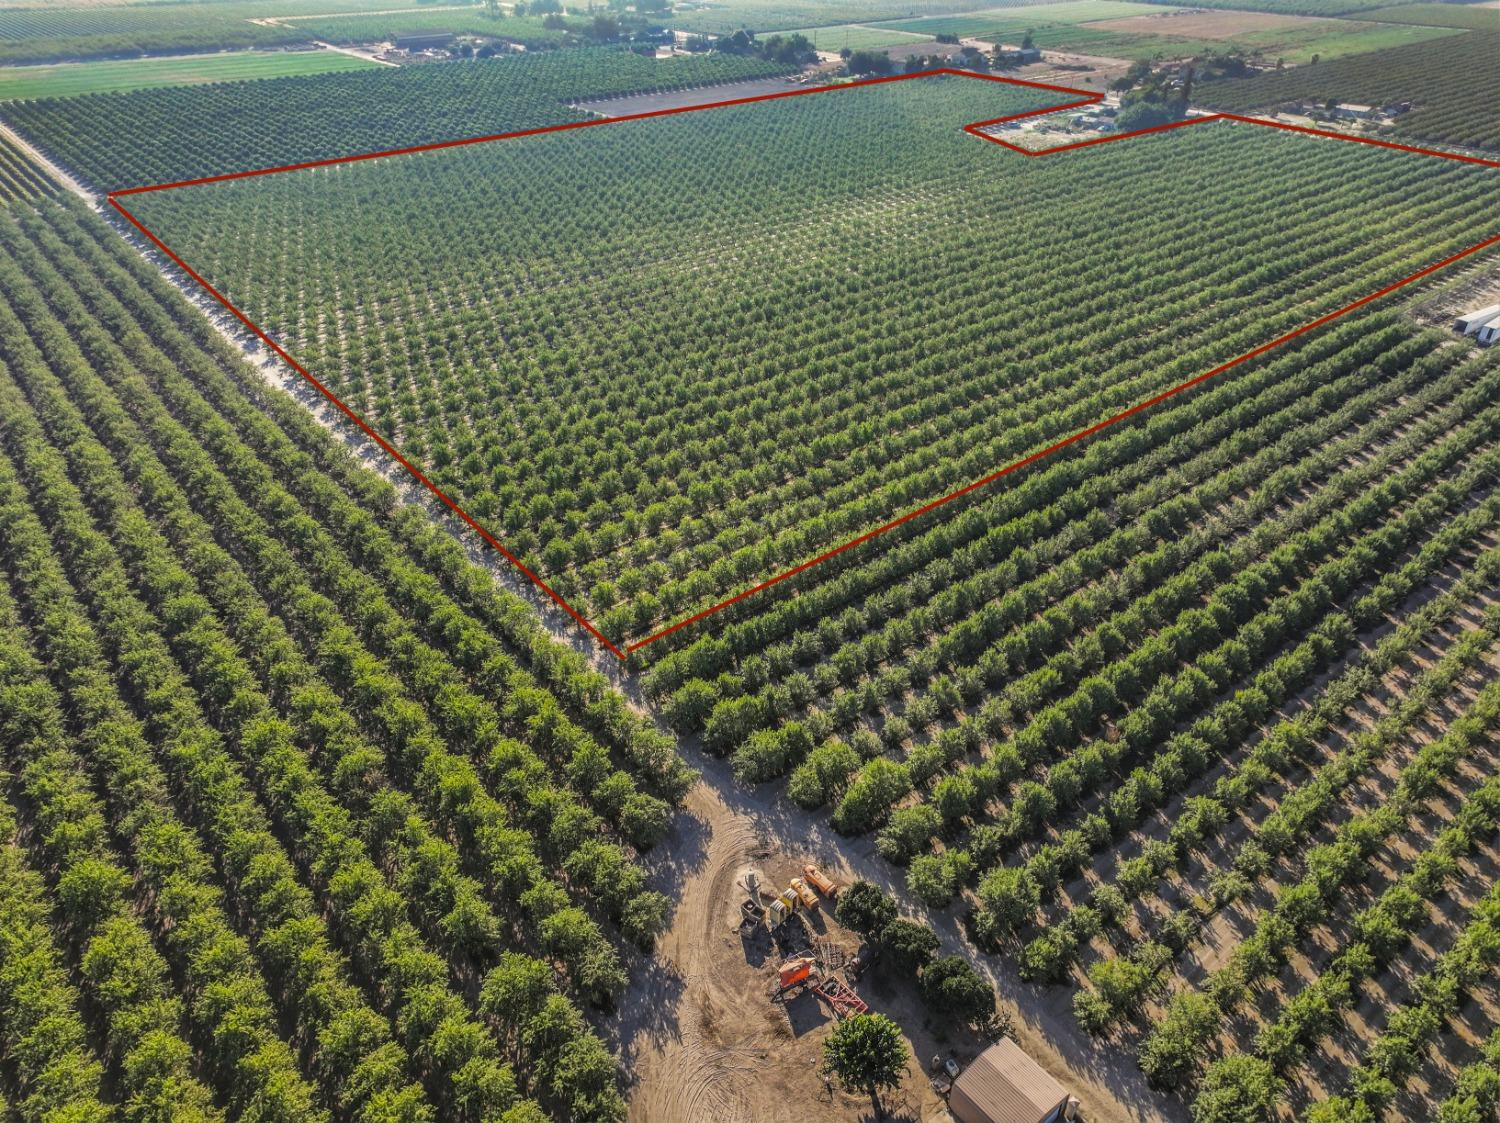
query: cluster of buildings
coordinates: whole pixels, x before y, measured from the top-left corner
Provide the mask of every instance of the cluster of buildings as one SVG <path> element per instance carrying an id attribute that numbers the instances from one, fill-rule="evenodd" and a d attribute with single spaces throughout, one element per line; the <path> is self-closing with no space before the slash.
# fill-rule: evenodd
<path id="1" fill-rule="evenodd" d="M 1314 115 L 1322 114 L 1345 120 L 1380 121 L 1390 121 L 1411 109 L 1413 104 L 1409 101 L 1378 106 L 1333 101 L 1325 102 L 1305 101 L 1291 107 L 1293 112 Z"/>
<path id="2" fill-rule="evenodd" d="M 1102 133 L 1114 131 L 1117 127 L 1112 112 L 1108 115 L 1101 113 L 1081 113 L 1074 116 L 1071 121 L 1073 126 Z"/>

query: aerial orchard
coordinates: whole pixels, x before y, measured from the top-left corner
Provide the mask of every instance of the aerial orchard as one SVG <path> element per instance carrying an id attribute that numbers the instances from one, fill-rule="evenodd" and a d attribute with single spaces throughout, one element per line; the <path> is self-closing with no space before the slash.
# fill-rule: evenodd
<path id="1" fill-rule="evenodd" d="M 84 967 L 75 999 L 60 978 L 57 1000 L 104 1010 L 111 1054 L 134 1055 L 141 1100 L 191 1096 L 205 1118 L 248 1113 L 299 1120 L 380 1110 L 414 1119 L 615 1120 L 624 1116 L 615 1059 L 584 1018 L 626 986 L 630 946 L 649 946 L 665 917 L 665 899 L 646 887 L 637 856 L 659 841 L 690 777 L 664 738 L 611 698 L 599 676 L 554 649 L 527 608 L 449 552 L 451 540 L 430 524 L 405 518 L 389 489 L 256 379 L 159 275 L 82 205 L 50 202 L 0 215 L 0 397 L 7 422 L 0 433 L 1 716 L 9 791 L 38 830 L 14 831 L 6 869 L 36 897 L 34 868 L 56 879 L 49 898 Z M 86 1042 L 55 1040 L 78 1103 L 92 1095 Z M 180 1042 L 141 1034 L 143 1002 L 184 1032 Z M 256 919 L 245 935 L 228 919 L 243 909 Z M 473 993 L 454 989 L 458 971 L 480 981 Z M 323 1042 L 311 1055 L 293 1045 L 297 1037 Z"/>
<path id="2" fill-rule="evenodd" d="M 683 56 L 656 61 L 620 48 L 583 48 L 438 66 L 380 67 L 362 71 L 17 102 L 6 105 L 6 120 L 72 172 L 103 191 L 503 132 L 588 118 L 577 101 L 774 76 L 789 68 L 758 59 L 733 55 Z"/>
<path id="3" fill-rule="evenodd" d="M 644 650 L 631 664 L 664 723 L 879 855 L 905 896 L 851 885 L 835 919 L 879 947 L 931 1007 L 989 1024 L 994 991 L 913 912 L 918 904 L 959 917 L 964 937 L 1090 1036 L 1117 1044 L 1201 1123 L 1249 1118 L 1378 1119 L 1411 1103 L 1450 1123 L 1493 1105 L 1490 1006 L 1475 998 L 1497 962 L 1491 853 L 1500 824 L 1494 755 L 1500 639 L 1500 363 L 1384 303 L 1363 308 Z M 173 1064 L 131 1069 L 148 1101 L 168 1073 L 212 1116 L 341 1117 L 396 1104 L 412 1119 L 620 1119 L 616 1063 L 587 1018 L 619 998 L 670 909 L 640 868 L 694 779 L 673 744 L 395 490 L 359 467 L 296 401 L 259 383 L 148 262 L 81 206 L 44 200 L 0 209 L 0 697 L 10 864 L 19 928 L 47 992 L 0 992 L 60 1010 L 49 1070 L 87 1118 L 98 1061 L 158 1047 Z M 1049 94 L 936 78 L 129 198 L 143 220 L 618 640 L 652 630 L 1465 247 L 1500 191 L 1488 170 L 1223 123 L 1028 161 L 961 133 L 962 123 L 1045 104 Z M 234 145 L 189 117 L 139 147 L 125 142 L 181 109 L 158 93 L 109 100 L 94 119 L 58 103 L 22 112 L 87 177 L 139 181 L 350 151 L 362 137 L 308 115 Z M 584 53 L 397 81 L 464 118 L 490 76 L 525 72 L 548 96 L 496 104 L 509 125 L 566 118 L 559 65 L 579 92 L 626 88 L 635 62 Z M 137 1005 L 162 1001 L 178 1039 L 141 1041 Z M 48 934 L 27 918 L 45 883 L 68 923 Z M 68 1011 L 101 1011 L 109 1039 L 73 1035 Z M 313 105 L 360 86 L 328 77 L 298 87 Z M 213 91 L 228 119 L 254 107 L 249 91 Z M 430 122 L 396 126 L 388 143 L 427 138 Z"/>
<path id="4" fill-rule="evenodd" d="M 134 213 L 618 643 L 639 639 L 889 519 L 1254 347 L 1466 243 L 1454 216 L 1496 193 L 1483 170 L 1224 124 L 1028 162 L 962 133 L 964 122 L 1044 104 L 1057 95 L 957 77 L 935 78 L 128 197 Z M 706 723 L 709 742 L 731 748 L 772 718 L 746 711 Z M 1174 191 L 1199 199 L 1189 220 L 1162 196 L 1161 163 L 1174 167 Z M 838 623 L 826 615 L 799 641 L 806 651 Z M 650 649 L 651 660 L 703 633 L 695 628 Z M 837 655 L 817 670 L 825 683 L 845 670 Z M 844 560 L 816 572 L 822 582 L 854 563 Z M 759 599 L 739 616 L 769 611 Z"/>

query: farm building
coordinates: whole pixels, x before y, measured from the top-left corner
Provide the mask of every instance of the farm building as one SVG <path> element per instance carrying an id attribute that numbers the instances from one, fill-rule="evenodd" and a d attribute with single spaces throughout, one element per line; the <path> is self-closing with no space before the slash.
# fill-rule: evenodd
<path id="1" fill-rule="evenodd" d="M 1488 346 L 1500 342 L 1500 314 L 1481 326 L 1478 335 L 1478 341 L 1481 345 Z"/>
<path id="2" fill-rule="evenodd" d="M 1078 1105 L 1060 1084 L 1008 1037 L 984 1052 L 958 1076 L 950 1092 L 949 1111 L 958 1123 L 1057 1123 L 1070 1118 Z"/>
<path id="3" fill-rule="evenodd" d="M 1465 313 L 1456 319 L 1453 326 L 1455 330 L 1465 335 L 1474 334 L 1498 316 L 1500 316 L 1500 304 L 1492 304 L 1485 307 Z"/>
<path id="4" fill-rule="evenodd" d="M 448 32 L 432 32 L 399 37 L 394 40 L 393 45 L 396 49 L 411 51 L 419 51 L 445 48 L 450 45 L 455 37 L 454 33 Z"/>

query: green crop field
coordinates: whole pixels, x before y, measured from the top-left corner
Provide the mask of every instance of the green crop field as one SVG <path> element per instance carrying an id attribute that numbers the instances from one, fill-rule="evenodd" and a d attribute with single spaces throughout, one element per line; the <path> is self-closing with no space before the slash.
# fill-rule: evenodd
<path id="1" fill-rule="evenodd" d="M 659 839 L 689 777 L 667 740 L 600 693 L 603 683 L 551 644 L 521 601 L 475 584 L 458 548 L 432 525 L 396 519 L 388 488 L 362 470 L 288 398 L 268 391 L 200 316 L 96 216 L 77 204 L 3 209 L 0 230 L 0 717 L 5 773 L 0 901 L 6 920 L 0 975 L 7 1045 L 52 1077 L 25 1089 L 27 1110 L 76 1103 L 70 1118 L 107 1119 L 101 1098 L 175 1116 L 327 1120 L 321 1102 L 399 1109 L 401 1119 L 538 1119 L 535 1096 L 561 1120 L 620 1120 L 614 1060 L 579 1011 L 617 996 L 626 983 L 618 941 L 649 941 L 668 901 L 646 885 L 636 857 Z M 87 894 L 51 950 L 39 871 Z M 100 1030 L 35 1033 L 42 1015 L 79 1017 L 64 964 L 87 962 L 81 989 Z M 50 962 L 47 990 L 21 983 L 13 934 L 23 904 L 33 970 Z M 304 1034 L 340 1047 L 307 1066 L 289 1042 Z M 482 1004 L 451 980 L 457 962 L 484 984 Z M 16 842 L 17 803 L 48 828 Z M 97 1058 L 125 1060 L 106 1097 Z M 328 524 L 311 540 L 296 527 L 311 512 Z M 428 579 L 433 566 L 449 568 L 452 592 Z M 459 732 L 481 704 L 486 726 Z M 248 938 L 236 921 L 245 909 L 257 918 Z M 531 1004 L 511 998 L 521 979 Z"/>
<path id="2" fill-rule="evenodd" d="M 22 202 L 54 194 L 57 188 L 56 183 L 38 167 L 30 158 L 7 139 L 0 138 L 0 203 Z"/>
<path id="3" fill-rule="evenodd" d="M 481 8 L 456 11 L 417 11 L 386 15 L 367 15 L 298 19 L 288 25 L 317 39 L 341 45 L 391 41 L 399 36 L 438 32 L 497 38 L 537 47 L 553 46 L 561 43 L 566 36 L 566 29 L 545 26 L 543 17 L 490 16 Z M 587 20 L 577 19 L 570 22 L 577 27 L 587 27 Z"/>
<path id="4" fill-rule="evenodd" d="M 744 26 L 761 33 L 811 27 L 839 26 L 855 22 L 867 23 L 872 21 L 936 16 L 953 12 L 992 8 L 995 0 L 863 0 L 857 5 L 831 0 L 719 0 L 711 3 L 692 3 L 676 6 L 670 20 L 671 26 L 682 30 L 717 34 L 730 33 Z M 1033 0 L 1045 4 L 1054 0 Z M 1025 0 L 1017 7 L 1030 6 Z"/>
<path id="5" fill-rule="evenodd" d="M 250 21 L 289 17 L 300 19 L 336 13 L 354 13 L 420 5 L 379 0 L 153 0 L 137 3 L 33 3 L 29 0 L 23 5 L 0 5 L 0 65 L 284 46 L 305 43 L 312 34 L 293 22 L 279 26 Z M 455 11 L 453 18 L 464 19 L 469 13 Z"/>
<path id="6" fill-rule="evenodd" d="M 1361 18 L 1385 22 L 1470 29 L 1500 34 L 1500 8 L 1481 4 L 1441 3 L 1416 3 L 1402 6 L 1379 9 L 1361 14 Z"/>
<path id="7" fill-rule="evenodd" d="M 253 24 L 226 7 L 198 3 L 190 6 L 178 5 L 67 9 L 0 9 L 0 65 L 160 53 L 182 53 L 257 47 L 272 47 L 305 42 L 306 34 L 289 28 Z"/>
<path id="8" fill-rule="evenodd" d="M 881 24 L 929 34 L 954 34 L 964 37 L 977 36 L 981 28 L 999 28 L 1024 30 L 1029 27 L 1068 25 L 1157 13 L 1171 10 L 1157 4 L 1137 3 L 1132 0 L 1063 0 L 1013 8 L 988 9 L 958 16 L 943 16 L 901 21 L 887 21 Z"/>
<path id="9" fill-rule="evenodd" d="M 855 333 L 896 261 L 920 275 L 951 255 L 950 244 L 1006 197 L 1036 200 L 1013 217 L 1016 230 L 1035 231 L 1070 181 L 1065 161 L 1030 166 L 966 139 L 959 124 L 1040 103 L 1036 94 L 956 78 L 450 152 L 138 197 L 140 216 L 313 369 L 343 391 L 482 518 L 499 520 L 513 549 L 622 638 L 636 638 L 971 477 L 1001 455 L 992 441 L 1014 423 L 1000 407 L 1031 374 L 974 371 L 975 388 L 945 391 L 965 423 L 937 447 L 974 450 L 945 472 L 936 466 L 954 454 L 925 447 L 941 416 L 906 400 L 915 387 L 897 375 L 902 355 L 923 354 L 951 375 L 959 355 L 944 356 L 925 284 L 878 298 L 881 346 Z M 837 336 L 857 355 L 891 433 L 871 447 L 850 439 L 833 420 L 860 400 L 820 394 L 811 413 L 775 354 L 795 309 L 805 343 Z M 1244 157 L 1300 163 L 1328 148 L 1224 126 L 1184 140 L 1195 169 L 1224 176 Z M 734 278 L 771 268 L 737 228 L 779 232 L 761 243 L 792 247 L 801 266 L 754 296 L 776 307 L 739 326 Z M 1335 147 L 1325 175 L 1344 164 L 1447 182 L 1475 208 L 1494 177 Z M 1007 334 L 1000 295 L 1018 276 L 997 269 L 973 299 L 997 318 L 984 334 L 998 354 L 1067 354 L 1068 343 Z M 1072 262 L 1063 290 L 1030 289 L 1041 303 L 1103 298 L 1080 286 L 1093 228 L 1078 219 L 1047 256 Z M 799 297 L 853 238 L 869 278 L 842 298 L 836 285 L 810 303 Z M 1206 368 L 1268 312 L 1265 294 L 1246 295 L 1243 330 L 1222 322 L 1190 365 Z M 1122 388 L 1076 379 L 1058 410 L 1069 417 L 1119 400 Z M 912 169 L 864 172 L 882 135 L 899 129 Z M 890 230 L 878 199 L 898 189 L 912 193 L 902 221 L 921 251 Z M 1100 154 L 1124 169 L 1162 157 L 1150 141 Z M 653 340 L 649 375 L 632 394 L 598 393 L 644 363 L 643 341 Z M 1338 240 L 1324 230 L 1324 250 L 1301 266 L 1308 301 Z M 365 314 L 344 331 L 337 294 L 355 284 Z M 1267 243 L 1263 260 L 1242 249 L 1240 270 L 1279 269 L 1283 251 Z M 475 271 L 509 276 L 477 303 L 466 279 Z M 491 233 L 457 260 L 446 249 L 476 224 Z M 1197 227 L 1180 253 L 1199 260 L 1219 252 Z M 1092 204 L 1106 223 L 1135 213 L 1119 198 Z M 1142 368 L 1138 397 L 1179 367 Z M 716 283 L 695 263 L 727 259 L 735 266 Z M 688 370 L 715 391 L 680 400 Z M 661 462 L 668 439 L 702 450 Z M 1226 316 L 1230 293 L 1209 289 L 1203 298 Z M 578 459 L 542 471 L 562 442 Z M 1150 302 L 1126 288 L 1111 298 L 1136 309 Z M 528 261 L 525 274 L 498 272 L 502 260 Z M 1461 227 L 1441 235 L 1444 244 L 1473 241 Z M 704 155 L 697 174 L 674 151 Z M 1009 250 L 1017 271 L 1037 254 Z M 610 309 L 628 309 L 632 326 L 615 323 Z M 640 290 L 625 303 L 616 276 Z M 434 195 L 450 200 L 440 213 L 426 207 Z M 372 340 L 408 337 L 390 351 Z M 1307 314 L 1296 300 L 1281 315 Z M 400 357 L 422 354 L 417 371 Z M 675 237 L 654 237 L 664 221 Z"/>
<path id="10" fill-rule="evenodd" d="M 851 24 L 840 26 L 796 29 L 785 34 L 801 34 L 808 38 L 817 49 L 824 51 L 837 51 L 846 48 L 853 50 L 866 50 L 886 48 L 930 40 L 932 36 L 921 33 Z"/>
<path id="11" fill-rule="evenodd" d="M 1406 1087 L 1429 1021 L 1365 1022 L 1313 1084 L 1298 1065 L 1335 1025 L 1288 998 L 1250 1004 L 1294 950 L 1315 958 L 1312 992 L 1338 1007 L 1343 979 L 1389 981 L 1371 946 L 1401 951 L 1427 922 L 1393 898 L 1360 892 L 1382 847 L 1431 829 L 1439 855 L 1393 874 L 1405 891 L 1441 898 L 1469 883 L 1460 863 L 1500 826 L 1500 783 L 1486 773 L 1500 716 L 1494 660 L 1500 616 L 1485 600 L 1500 572 L 1500 367 L 1378 308 L 1326 328 L 1124 428 L 647 648 L 633 659 L 666 720 L 729 759 L 740 783 L 785 782 L 786 796 L 849 837 L 869 836 L 914 899 L 940 909 L 963 897 L 977 944 L 1016 963 L 1032 984 L 1070 987 L 1081 1033 L 1132 1032 L 1121 1047 L 1206 1120 L 1224 1095 L 1275 1107 L 1319 1090 L 1341 1112 L 1376 1098 L 1363 1073 Z M 1047 160 L 1024 160 L 961 133 L 961 123 L 1037 104 L 1031 93 L 942 78 L 132 197 L 135 213 L 619 642 L 639 637 L 1473 242 L 1472 217 L 1500 206 L 1500 183 L 1484 169 L 1234 125 L 1206 126 Z M 1482 942 L 1500 917 L 1466 892 L 1434 940 Z M 1316 919 L 1348 898 L 1368 926 L 1320 939 Z M 1433 969 L 1470 986 L 1476 964 L 1457 951 Z M 1368 692 L 1390 700 L 1367 725 L 1347 716 Z M 1431 1019 L 1425 994 L 1394 1000 L 1404 1019 Z M 1228 943 L 1212 973 L 1196 970 L 1209 938 Z M 1240 815 L 1259 825 L 1251 838 L 1227 831 Z"/>
<path id="12" fill-rule="evenodd" d="M 1363 18 L 1376 10 L 1387 10 L 1392 6 L 1385 0 L 1162 0 L 1183 7 L 1249 11 L 1325 17 L 1352 16 Z"/>
<path id="13" fill-rule="evenodd" d="M 164 86 L 182 86 L 369 69 L 379 65 L 330 50 L 300 51 L 244 51 L 205 55 L 172 56 L 125 60 L 97 60 L 86 63 L 45 64 L 0 68 L 0 100 L 70 97 L 83 94 L 108 93 Z"/>

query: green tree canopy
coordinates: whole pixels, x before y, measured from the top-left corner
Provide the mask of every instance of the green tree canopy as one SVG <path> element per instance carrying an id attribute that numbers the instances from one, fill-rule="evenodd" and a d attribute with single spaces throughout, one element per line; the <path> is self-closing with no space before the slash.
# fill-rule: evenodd
<path id="1" fill-rule="evenodd" d="M 863 1091 L 870 1095 L 877 1117 L 884 1115 L 880 1097 L 882 1091 L 898 1086 L 905 1072 L 910 1052 L 897 1024 L 885 1015 L 871 1013 L 855 1015 L 840 1023 L 825 1042 L 823 1071 L 838 1078 L 850 1091 Z"/>

